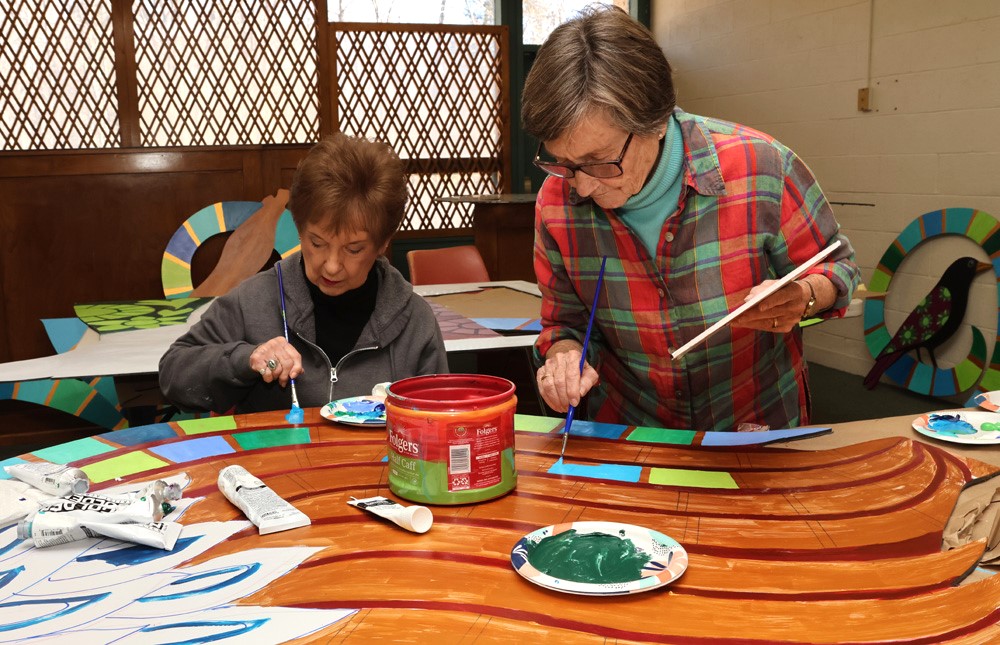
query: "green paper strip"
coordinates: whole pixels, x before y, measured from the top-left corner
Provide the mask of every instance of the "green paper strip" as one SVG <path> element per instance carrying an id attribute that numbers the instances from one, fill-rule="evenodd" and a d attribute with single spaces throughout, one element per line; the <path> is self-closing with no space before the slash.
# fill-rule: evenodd
<path id="1" fill-rule="evenodd" d="M 168 466 L 169 462 L 164 461 L 140 451 L 135 451 L 81 467 L 93 483 L 98 483 L 163 467 Z"/>
<path id="2" fill-rule="evenodd" d="M 689 430 L 666 429 L 649 427 L 637 427 L 627 437 L 627 441 L 634 441 L 662 443 L 681 445 L 692 445 L 696 432 Z"/>
<path id="3" fill-rule="evenodd" d="M 66 464 L 71 462 L 114 451 L 117 449 L 91 437 L 87 437 L 55 446 L 34 451 L 33 454 L 42 459 L 53 463 Z"/>
<path id="4" fill-rule="evenodd" d="M 236 429 L 237 428 L 234 416 L 221 416 L 179 421 L 177 422 L 178 426 L 188 435 L 204 434 L 204 433 Z"/>
<path id="5" fill-rule="evenodd" d="M 270 429 L 234 434 L 233 437 L 243 450 L 252 450 L 292 445 L 309 444 L 311 441 L 309 429 L 305 427 L 298 427 L 294 428 Z"/>
<path id="6" fill-rule="evenodd" d="M 530 415 L 514 414 L 514 426 L 515 430 L 520 431 L 538 433 L 549 433 L 562 423 L 564 419 Z"/>
<path id="7" fill-rule="evenodd" d="M 651 468 L 649 482 L 653 484 L 690 487 L 725 489 L 739 489 L 738 485 L 728 472 L 659 468 Z"/>

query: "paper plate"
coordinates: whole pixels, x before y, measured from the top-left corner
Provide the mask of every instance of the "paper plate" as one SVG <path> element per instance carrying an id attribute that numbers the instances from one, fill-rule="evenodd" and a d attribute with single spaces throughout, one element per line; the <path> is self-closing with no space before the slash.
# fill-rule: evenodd
<path id="1" fill-rule="evenodd" d="M 947 410 L 924 414 L 913 421 L 912 426 L 917 432 L 936 439 L 963 444 L 1000 444 L 1000 414 L 982 411 Z"/>
<path id="2" fill-rule="evenodd" d="M 687 568 L 688 556 L 684 548 L 672 538 L 647 528 L 615 522 L 582 521 L 548 526 L 529 533 L 520 539 L 511 551 L 511 562 L 517 572 L 531 582 L 550 589 L 568 593 L 599 596 L 632 594 L 660 588 L 678 578 Z M 566 564 L 571 559 L 577 562 L 576 570 L 571 573 L 561 570 L 572 567 Z M 617 567 L 609 567 L 608 562 L 617 562 Z M 594 567 L 587 566 L 593 556 Z M 538 568 L 555 573 L 551 576 Z"/>
<path id="3" fill-rule="evenodd" d="M 326 419 L 343 424 L 362 426 L 386 426 L 386 419 L 384 398 L 367 395 L 335 400 L 322 407 L 320 413 Z"/>
<path id="4" fill-rule="evenodd" d="M 994 412 L 1000 410 L 1000 391 L 991 391 L 976 395 L 974 398 L 975 403 L 982 408 Z"/>

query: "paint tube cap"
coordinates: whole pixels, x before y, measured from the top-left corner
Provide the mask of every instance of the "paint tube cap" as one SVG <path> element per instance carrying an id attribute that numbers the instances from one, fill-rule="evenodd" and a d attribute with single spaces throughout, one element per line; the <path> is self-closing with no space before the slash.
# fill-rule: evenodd
<path id="1" fill-rule="evenodd" d="M 408 530 L 418 533 L 425 533 L 430 529 L 433 523 L 433 516 L 431 511 L 427 507 L 421 506 L 410 506 L 405 508 L 405 512 L 400 520 L 399 525 Z"/>
<path id="2" fill-rule="evenodd" d="M 85 478 L 77 478 L 72 481 L 71 486 L 71 490 L 73 494 L 84 494 L 88 492 L 90 487 L 90 483 L 89 479 Z"/>
<path id="3" fill-rule="evenodd" d="M 23 540 L 31 538 L 32 528 L 32 521 L 29 519 L 25 519 L 18 522 L 16 530 L 18 539 Z"/>

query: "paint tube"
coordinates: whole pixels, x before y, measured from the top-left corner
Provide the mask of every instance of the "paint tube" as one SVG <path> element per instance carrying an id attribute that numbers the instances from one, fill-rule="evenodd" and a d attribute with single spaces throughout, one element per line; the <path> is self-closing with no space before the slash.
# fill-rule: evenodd
<path id="1" fill-rule="evenodd" d="M 26 462 L 5 466 L 5 470 L 10 476 L 29 484 L 49 494 L 62 497 L 71 494 L 83 494 L 89 490 L 90 484 L 88 476 L 78 468 L 46 462 Z"/>
<path id="2" fill-rule="evenodd" d="M 169 551 L 173 549 L 183 527 L 177 522 L 127 523 L 118 524 L 82 521 L 68 514 L 39 511 L 30 518 L 20 521 L 17 526 L 17 534 L 20 539 L 31 539 L 35 547 L 42 548 L 63 544 L 88 538 L 110 538 L 162 549 Z"/>
<path id="3" fill-rule="evenodd" d="M 51 496 L 39 490 L 24 482 L 12 479 L 0 480 L 0 528 L 13 524 L 37 511 L 41 502 L 48 500 Z"/>
<path id="4" fill-rule="evenodd" d="M 423 506 L 413 506 L 405 507 L 396 502 L 385 497 L 378 496 L 362 499 L 352 498 L 347 501 L 348 504 L 367 511 L 391 521 L 404 529 L 417 533 L 425 533 L 431 528 L 433 521 L 432 511 Z"/>
<path id="5" fill-rule="evenodd" d="M 131 500 L 126 498 L 95 495 L 71 495 L 67 497 L 47 500 L 41 504 L 40 510 L 54 514 L 63 514 L 74 518 L 79 522 L 118 523 L 141 523 L 158 522 L 162 519 L 164 512 L 162 505 L 154 495 L 147 495 Z"/>
<path id="6" fill-rule="evenodd" d="M 126 493 L 106 495 L 99 495 L 102 497 L 131 504 L 147 498 L 151 498 L 155 507 L 159 508 L 159 517 L 154 516 L 154 520 L 158 521 L 165 515 L 175 510 L 175 506 L 169 503 L 181 499 L 182 491 L 178 483 L 168 483 L 162 480 L 157 480 L 148 484 L 140 490 Z"/>
<path id="7" fill-rule="evenodd" d="M 221 470 L 218 479 L 219 489 L 229 501 L 239 508 L 250 521 L 258 527 L 260 535 L 306 526 L 311 523 L 310 518 L 283 499 L 265 484 L 240 465 L 232 465 Z"/>

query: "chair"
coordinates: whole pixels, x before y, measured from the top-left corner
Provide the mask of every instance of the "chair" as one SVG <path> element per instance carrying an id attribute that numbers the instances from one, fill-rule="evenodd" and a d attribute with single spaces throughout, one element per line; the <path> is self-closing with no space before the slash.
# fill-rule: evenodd
<path id="1" fill-rule="evenodd" d="M 455 283 L 486 282 L 490 281 L 489 273 L 477 248 L 471 244 L 433 249 L 410 250 L 406 255 L 410 274 L 410 282 L 414 285 L 421 285 Z"/>

